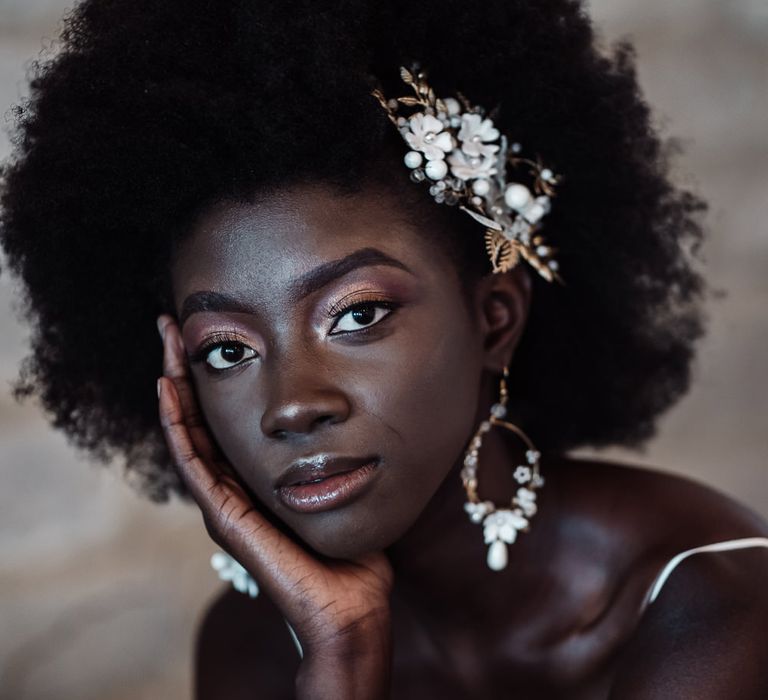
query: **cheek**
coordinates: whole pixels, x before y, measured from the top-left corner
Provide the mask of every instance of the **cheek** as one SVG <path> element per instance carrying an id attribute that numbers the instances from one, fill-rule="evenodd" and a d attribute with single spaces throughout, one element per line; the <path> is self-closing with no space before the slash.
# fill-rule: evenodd
<path id="1" fill-rule="evenodd" d="M 463 448 L 475 428 L 482 370 L 482 343 L 467 328 L 459 327 L 447 332 L 445 327 L 437 324 L 401 346 L 406 350 L 385 365 L 386 369 L 367 386 L 367 394 L 359 397 L 366 412 L 387 425 L 393 442 L 385 446 L 394 461 L 392 465 L 401 490 L 397 498 L 410 498 L 414 507 L 419 503 L 422 508 L 463 453 Z"/>

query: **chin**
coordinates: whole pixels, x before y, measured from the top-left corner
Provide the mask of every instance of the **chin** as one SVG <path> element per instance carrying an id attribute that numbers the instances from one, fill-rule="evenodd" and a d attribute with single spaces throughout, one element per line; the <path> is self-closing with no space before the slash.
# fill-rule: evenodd
<path id="1" fill-rule="evenodd" d="M 401 532 L 389 534 L 378 525 L 372 530 L 366 527 L 367 523 L 356 528 L 347 524 L 342 525 L 338 528 L 333 527 L 312 529 L 305 535 L 297 530 L 294 530 L 304 543 L 315 552 L 323 556 L 336 559 L 354 560 L 367 553 L 382 551 L 399 539 Z"/>

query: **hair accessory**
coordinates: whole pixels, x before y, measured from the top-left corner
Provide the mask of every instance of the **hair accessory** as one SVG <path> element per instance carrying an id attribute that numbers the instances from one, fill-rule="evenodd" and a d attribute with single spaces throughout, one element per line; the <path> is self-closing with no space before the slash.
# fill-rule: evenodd
<path id="1" fill-rule="evenodd" d="M 216 552 L 211 557 L 210 564 L 222 581 L 230 581 L 235 589 L 242 593 L 246 594 L 253 598 L 257 597 L 259 593 L 259 588 L 257 582 L 252 578 L 248 572 L 239 562 L 229 555 L 223 552 Z"/>
<path id="2" fill-rule="evenodd" d="M 518 531 L 528 532 L 530 519 L 536 512 L 536 490 L 545 484 L 539 473 L 539 460 L 540 454 L 522 430 L 513 424 L 502 420 L 506 416 L 508 368 L 505 366 L 500 384 L 500 400 L 491 407 L 489 419 L 481 423 L 473 437 L 466 452 L 461 476 L 468 500 L 464 507 L 473 523 L 482 523 L 484 528 L 484 542 L 490 545 L 487 555 L 487 564 L 492 570 L 499 571 L 507 566 L 507 545 L 515 542 Z M 512 499 L 510 508 L 499 508 L 490 501 L 480 501 L 477 492 L 478 485 L 477 474 L 478 455 L 482 442 L 482 436 L 494 426 L 501 426 L 517 434 L 527 445 L 526 458 L 527 464 L 516 466 L 513 476 L 520 486 Z"/>
<path id="3" fill-rule="evenodd" d="M 494 273 L 507 271 L 515 266 L 522 256 L 546 281 L 562 280 L 557 273 L 558 264 L 553 255 L 556 249 L 549 247 L 538 233 L 541 220 L 550 210 L 550 201 L 561 178 L 540 163 L 520 156 L 521 146 L 515 142 L 509 144 L 506 136 L 500 133 L 482 107 L 474 106 L 459 92 L 456 97 L 438 98 L 426 81 L 426 74 L 416 66 L 411 70 L 401 67 L 400 76 L 416 95 L 387 99 L 378 88 L 372 91 L 411 149 L 404 157 L 405 165 L 411 169 L 411 179 L 416 182 L 430 182 L 430 193 L 438 203 L 456 205 L 486 227 L 485 242 Z M 529 185 L 508 179 L 508 171 L 527 169 Z M 400 114 L 401 107 L 410 110 L 409 116 Z"/>

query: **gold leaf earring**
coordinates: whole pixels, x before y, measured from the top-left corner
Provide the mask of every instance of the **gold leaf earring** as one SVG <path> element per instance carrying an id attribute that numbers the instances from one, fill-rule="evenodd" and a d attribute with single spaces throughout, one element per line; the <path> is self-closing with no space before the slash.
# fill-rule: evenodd
<path id="1" fill-rule="evenodd" d="M 481 423 L 470 442 L 465 455 L 461 476 L 468 500 L 464 507 L 472 523 L 483 523 L 485 544 L 490 545 L 487 554 L 487 563 L 490 569 L 497 571 L 505 569 L 508 560 L 507 545 L 515 542 L 518 531 L 527 532 L 530 528 L 530 519 L 536 512 L 536 490 L 545 484 L 539 472 L 539 462 L 540 454 L 526 434 L 517 426 L 502 419 L 506 416 L 508 396 L 507 381 L 509 371 L 505 365 L 501 379 L 499 401 L 491 406 L 489 418 Z M 493 426 L 505 427 L 522 439 L 526 446 L 526 463 L 516 466 L 513 475 L 516 482 L 520 485 L 512 499 L 510 507 L 502 508 L 489 501 L 480 501 L 477 491 L 478 487 L 477 469 L 479 452 L 483 437 Z"/>

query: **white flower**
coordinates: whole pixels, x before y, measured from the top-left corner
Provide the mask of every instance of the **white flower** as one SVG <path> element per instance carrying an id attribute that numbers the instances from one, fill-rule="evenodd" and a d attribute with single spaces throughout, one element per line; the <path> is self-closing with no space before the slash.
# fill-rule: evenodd
<path id="1" fill-rule="evenodd" d="M 418 112 L 411 116 L 408 123 L 411 130 L 405 132 L 404 137 L 412 149 L 423 152 L 428 160 L 440 160 L 445 158 L 445 154 L 453 148 L 453 139 L 450 133 L 443 130 L 444 126 L 436 117 Z"/>
<path id="2" fill-rule="evenodd" d="M 519 511 L 501 510 L 497 511 L 488 515 L 484 521 L 484 540 L 487 545 L 497 540 L 501 540 L 511 545 L 516 540 L 517 530 L 523 529 L 528 525 L 528 521 L 522 515 Z"/>
<path id="3" fill-rule="evenodd" d="M 531 449 L 526 452 L 526 458 L 529 464 L 533 464 L 540 458 L 540 454 L 537 450 Z"/>
<path id="4" fill-rule="evenodd" d="M 531 478 L 531 470 L 529 466 L 523 465 L 519 465 L 516 469 L 513 476 L 518 483 L 524 483 L 528 482 Z"/>
<path id="5" fill-rule="evenodd" d="M 523 487 L 519 489 L 518 488 L 516 501 L 527 517 L 533 516 L 537 511 L 536 500 L 536 496 L 535 492 L 529 489 Z"/>
<path id="6" fill-rule="evenodd" d="M 483 119 L 481 115 L 474 113 L 464 113 L 461 118 L 461 127 L 457 137 L 461 142 L 461 150 L 469 156 L 481 156 L 490 157 L 499 151 L 499 144 L 487 144 L 499 138 L 499 131 L 493 126 L 493 122 L 489 119 Z"/>
<path id="7" fill-rule="evenodd" d="M 493 157 L 479 156 L 469 156 L 457 149 L 452 152 L 448 157 L 452 174 L 462 180 L 468 180 L 480 177 L 486 178 L 497 173 L 495 160 Z"/>
<path id="8" fill-rule="evenodd" d="M 487 501 L 476 503 L 468 502 L 464 504 L 465 511 L 469 514 L 471 522 L 476 523 L 480 523 L 483 519 L 493 508 L 493 504 Z"/>

